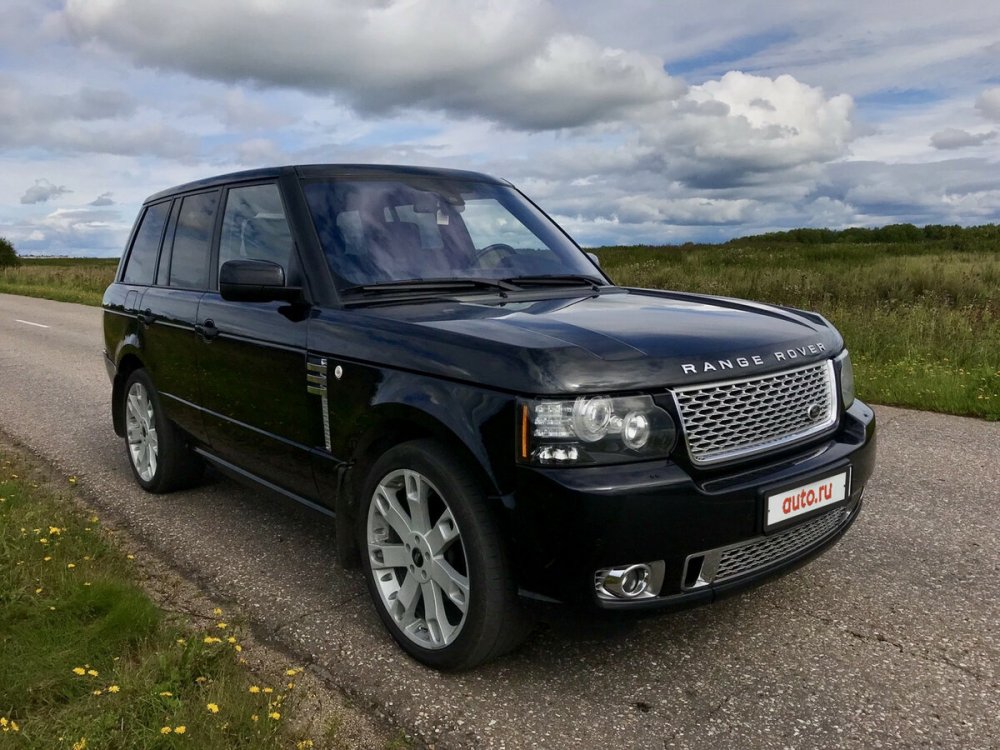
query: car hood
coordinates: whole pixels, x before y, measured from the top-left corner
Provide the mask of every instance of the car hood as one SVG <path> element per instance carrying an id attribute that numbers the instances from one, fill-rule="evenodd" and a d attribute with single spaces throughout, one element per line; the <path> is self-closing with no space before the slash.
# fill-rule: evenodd
<path id="1" fill-rule="evenodd" d="M 481 298 L 322 312 L 315 322 L 321 341 L 314 342 L 334 357 L 347 346 L 351 358 L 480 384 L 504 390 L 537 394 L 641 390 L 750 376 L 820 360 L 839 352 L 844 343 L 835 329 L 818 314 L 733 299 L 653 290 L 602 288 L 599 293 L 546 299 L 512 297 L 505 301 Z"/>

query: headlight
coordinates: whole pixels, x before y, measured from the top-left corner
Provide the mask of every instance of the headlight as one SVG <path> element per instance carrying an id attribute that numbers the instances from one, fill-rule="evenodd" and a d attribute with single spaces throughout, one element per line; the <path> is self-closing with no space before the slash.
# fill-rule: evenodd
<path id="1" fill-rule="evenodd" d="M 676 441 L 676 430 L 673 419 L 648 396 L 611 397 L 607 396 L 585 396 L 569 400 L 542 399 L 520 402 L 518 412 L 520 421 L 518 457 L 523 461 L 546 465 L 617 463 L 668 456 Z"/>
<path id="2" fill-rule="evenodd" d="M 845 349 L 835 360 L 839 371 L 839 378 L 841 395 L 844 408 L 850 407 L 853 403 L 856 397 L 855 391 L 854 374 L 849 352 Z"/>

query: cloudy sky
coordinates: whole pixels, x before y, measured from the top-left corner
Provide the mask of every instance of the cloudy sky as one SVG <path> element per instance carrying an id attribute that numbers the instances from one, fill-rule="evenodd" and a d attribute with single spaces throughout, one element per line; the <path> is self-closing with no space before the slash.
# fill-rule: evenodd
<path id="1" fill-rule="evenodd" d="M 379 162 L 472 168 L 509 178 L 587 245 L 699 241 L 799 226 L 871 226 L 897 222 L 978 224 L 1000 222 L 1000 3 L 855 0 L 694 3 L 669 0 L 305 0 L 6 0 L 0 41 L 0 231 L 24 254 L 119 255 L 141 200 L 164 187 L 212 174 L 278 163 Z"/>

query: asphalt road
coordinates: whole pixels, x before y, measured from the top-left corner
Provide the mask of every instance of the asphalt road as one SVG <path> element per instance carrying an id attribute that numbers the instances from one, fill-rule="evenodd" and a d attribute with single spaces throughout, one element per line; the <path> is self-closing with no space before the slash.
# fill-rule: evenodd
<path id="1" fill-rule="evenodd" d="M 110 386 L 102 363 L 99 309 L 0 294 L 0 427 L 67 473 L 76 474 L 98 511 L 112 516 L 210 594 L 241 608 L 251 625 L 363 703 L 380 708 L 420 739 L 440 747 L 569 748 L 849 748 L 918 747 L 1000 748 L 1000 424 L 889 408 L 877 408 L 880 425 L 879 465 L 859 521 L 835 547 L 803 569 L 742 595 L 705 608 L 614 626 L 570 615 L 552 617 L 524 648 L 508 658 L 461 676 L 440 675 L 409 661 L 393 644 L 372 610 L 359 574 L 334 568 L 333 533 L 314 513 L 216 477 L 198 490 L 157 497 L 144 494 L 132 481 L 122 444 L 110 428 Z"/>

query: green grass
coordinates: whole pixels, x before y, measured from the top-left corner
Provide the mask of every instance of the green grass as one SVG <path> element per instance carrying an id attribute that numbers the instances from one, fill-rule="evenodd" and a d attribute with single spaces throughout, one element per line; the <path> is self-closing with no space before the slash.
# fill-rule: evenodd
<path id="1" fill-rule="evenodd" d="M 0 292 L 92 305 L 100 305 L 104 291 L 113 279 L 119 259 L 71 258 L 23 258 L 18 268 L 0 268 Z"/>
<path id="2" fill-rule="evenodd" d="M 21 748 L 249 748 L 295 747 L 306 740 L 292 732 L 286 714 L 294 714 L 296 701 L 292 675 L 252 693 L 253 678 L 242 664 L 241 631 L 218 611 L 207 612 L 199 629 L 162 613 L 136 583 L 136 562 L 108 541 L 96 516 L 80 512 L 70 499 L 74 478 L 57 490 L 20 453 L 0 445 L 0 747 Z"/>
<path id="3" fill-rule="evenodd" d="M 1000 420 L 1000 253 L 996 244 L 976 243 L 970 248 L 948 240 L 906 244 L 805 244 L 790 242 L 763 243 L 755 239 L 718 246 L 604 248 L 597 251 L 605 269 L 618 284 L 671 289 L 745 298 L 820 312 L 840 329 L 853 355 L 859 396 L 873 402 Z"/>

